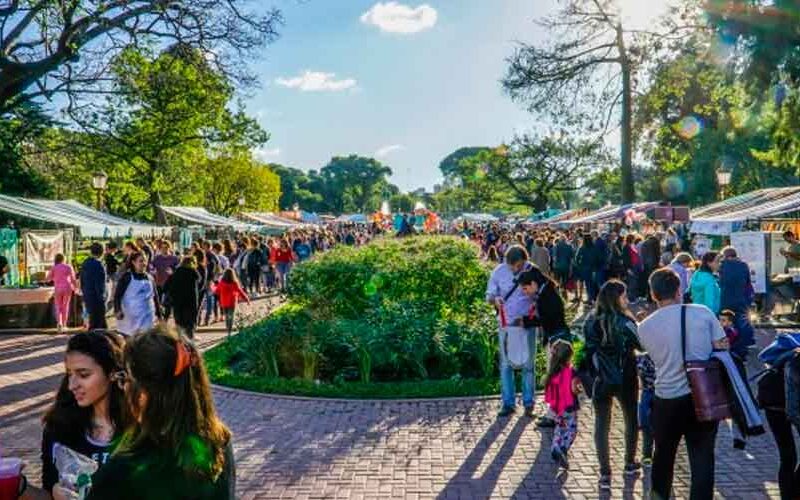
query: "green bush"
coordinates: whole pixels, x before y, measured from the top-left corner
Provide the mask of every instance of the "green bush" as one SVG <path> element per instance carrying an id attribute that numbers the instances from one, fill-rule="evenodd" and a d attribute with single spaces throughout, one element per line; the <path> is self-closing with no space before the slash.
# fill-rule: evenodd
<path id="1" fill-rule="evenodd" d="M 497 372 L 498 354 L 496 318 L 492 307 L 485 303 L 484 293 L 491 270 L 478 257 L 474 245 L 456 238 L 427 236 L 399 240 L 385 239 L 360 248 L 340 247 L 295 267 L 289 280 L 289 301 L 264 319 L 241 329 L 240 333 L 208 353 L 209 372 L 217 383 L 269 392 L 334 397 L 407 397 L 462 396 L 497 393 L 498 387 Z M 536 358 L 537 382 L 541 382 L 546 366 L 546 353 L 540 348 Z"/>
<path id="2" fill-rule="evenodd" d="M 227 343 L 231 371 L 241 375 L 276 377 L 309 381 L 370 383 L 491 377 L 496 369 L 496 323 L 492 309 L 484 301 L 484 292 L 490 271 L 479 259 L 473 245 L 456 238 L 444 237 L 419 237 L 401 240 L 387 239 L 360 248 L 340 247 L 296 267 L 292 272 L 289 287 L 289 302 L 263 320 L 245 328 Z"/>

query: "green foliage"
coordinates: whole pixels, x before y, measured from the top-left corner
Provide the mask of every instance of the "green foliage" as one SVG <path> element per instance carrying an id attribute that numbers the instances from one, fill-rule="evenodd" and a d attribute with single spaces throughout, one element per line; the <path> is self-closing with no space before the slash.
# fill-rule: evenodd
<path id="1" fill-rule="evenodd" d="M 230 377 L 298 379 L 336 385 L 365 384 L 419 380 L 440 380 L 482 379 L 495 375 L 497 354 L 495 315 L 482 296 L 490 272 L 479 259 L 473 246 L 457 238 L 443 237 L 418 237 L 399 240 L 382 240 L 361 248 L 339 247 L 298 266 L 292 272 L 288 303 L 267 318 L 246 328 L 226 343 L 226 369 Z M 448 390 L 461 391 L 456 384 Z"/>
<path id="2" fill-rule="evenodd" d="M 11 195 L 32 196 L 40 197 L 48 195 L 52 188 L 41 171 L 25 161 L 24 152 L 24 144 L 30 141 L 42 133 L 51 123 L 48 117 L 42 113 L 38 106 L 32 105 L 18 106 L 14 113 L 0 114 L 0 170 L 2 174 L 0 178 L 0 192 Z"/>
<path id="3" fill-rule="evenodd" d="M 280 192 L 280 178 L 267 166 L 256 161 L 248 151 L 236 150 L 229 152 L 225 152 L 205 161 L 203 165 L 203 173 L 205 200 L 204 206 L 212 212 L 224 215 L 230 215 L 242 208 L 238 203 L 239 198 L 244 198 L 246 209 L 261 211 L 277 211 Z"/>
<path id="4" fill-rule="evenodd" d="M 377 160 L 354 155 L 350 155 L 345 157 L 335 156 L 320 172 L 324 197 L 324 202 L 328 210 L 336 213 L 355 212 L 365 213 L 374 211 L 378 209 L 382 199 L 388 198 L 391 190 L 387 178 L 392 175 L 392 170 Z"/>

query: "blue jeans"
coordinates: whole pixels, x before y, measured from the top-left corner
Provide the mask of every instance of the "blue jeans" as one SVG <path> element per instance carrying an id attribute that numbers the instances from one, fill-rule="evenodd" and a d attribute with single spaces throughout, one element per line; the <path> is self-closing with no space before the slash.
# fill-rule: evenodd
<path id="1" fill-rule="evenodd" d="M 208 321 L 215 309 L 216 297 L 214 294 L 206 290 L 205 299 L 206 321 Z"/>
<path id="2" fill-rule="evenodd" d="M 639 426 L 642 431 L 643 445 L 642 454 L 643 458 L 652 458 L 653 448 L 653 440 L 651 416 L 654 394 L 654 389 L 643 389 L 641 393 L 641 398 L 638 407 L 638 414 Z"/>
<path id="3" fill-rule="evenodd" d="M 514 370 L 509 362 L 506 358 L 503 347 L 506 334 L 505 330 L 500 330 L 498 334 L 500 358 L 501 397 L 503 406 L 508 407 L 516 407 L 516 389 L 514 377 Z M 528 337 L 528 343 L 530 351 L 528 362 L 522 367 L 522 399 L 524 407 L 532 407 L 535 401 L 534 366 L 536 354 L 536 340 L 533 330 L 529 330 Z"/>

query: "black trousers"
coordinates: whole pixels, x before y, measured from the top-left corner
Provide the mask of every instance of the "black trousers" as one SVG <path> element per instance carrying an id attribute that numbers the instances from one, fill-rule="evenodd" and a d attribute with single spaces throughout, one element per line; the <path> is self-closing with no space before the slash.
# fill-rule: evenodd
<path id="1" fill-rule="evenodd" d="M 779 452 L 780 462 L 778 478 L 781 500 L 792 500 L 800 497 L 800 466 L 798 460 L 792 426 L 784 411 L 766 409 L 765 413 L 767 421 L 775 440 Z"/>
<path id="2" fill-rule="evenodd" d="M 106 312 L 106 307 L 104 303 L 99 303 L 95 304 L 85 304 L 89 318 L 89 330 L 91 331 L 97 329 L 107 329 Z"/>
<path id="3" fill-rule="evenodd" d="M 189 307 L 178 307 L 176 306 L 173 311 L 176 325 L 180 328 L 187 337 L 193 338 L 198 318 L 198 309 Z"/>
<path id="4" fill-rule="evenodd" d="M 652 469 L 652 498 L 656 500 L 665 500 L 670 498 L 672 486 L 675 460 L 678 447 L 682 438 L 685 438 L 691 473 L 690 500 L 709 500 L 713 499 L 715 462 L 714 449 L 718 425 L 718 422 L 698 422 L 695 416 L 693 400 L 690 394 L 681 398 L 669 399 L 654 398 L 652 418 L 655 447 Z"/>
<path id="5" fill-rule="evenodd" d="M 625 434 L 625 464 L 635 463 L 638 437 L 638 379 L 634 376 L 625 378 L 624 384 L 612 390 L 603 387 L 601 382 L 597 381 L 594 386 L 592 400 L 595 412 L 595 421 L 594 438 L 601 475 L 611 475 L 609 449 L 609 434 L 610 430 L 613 400 L 615 398 L 619 401 L 623 415 Z"/>

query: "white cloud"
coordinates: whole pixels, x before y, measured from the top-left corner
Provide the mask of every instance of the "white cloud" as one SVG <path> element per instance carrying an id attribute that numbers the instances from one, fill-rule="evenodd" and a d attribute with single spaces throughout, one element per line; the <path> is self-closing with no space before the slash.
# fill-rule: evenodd
<path id="1" fill-rule="evenodd" d="M 403 145 L 395 144 L 394 145 L 390 145 L 379 148 L 373 155 L 377 158 L 383 158 L 394 152 L 398 151 L 403 149 Z"/>
<path id="2" fill-rule="evenodd" d="M 273 161 L 281 155 L 281 150 L 279 147 L 271 148 L 260 147 L 253 150 L 253 153 L 256 159 L 262 162 L 267 162 Z"/>
<path id="3" fill-rule="evenodd" d="M 413 34 L 433 27 L 437 21 L 437 11 L 431 6 L 424 4 L 414 8 L 394 1 L 384 3 L 378 2 L 360 17 L 362 23 L 379 27 L 384 32 L 407 34 Z"/>
<path id="4" fill-rule="evenodd" d="M 354 79 L 350 78 L 337 80 L 335 73 L 330 73 L 306 70 L 302 75 L 290 78 L 276 78 L 275 83 L 281 86 L 289 88 L 298 89 L 305 92 L 314 92 L 327 91 L 336 92 L 354 88 L 358 82 Z"/>

